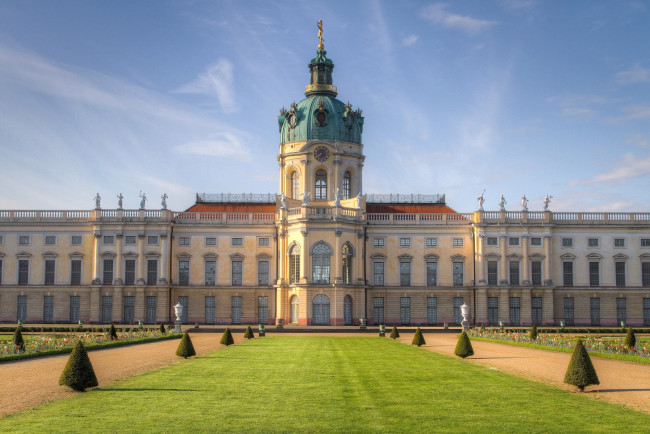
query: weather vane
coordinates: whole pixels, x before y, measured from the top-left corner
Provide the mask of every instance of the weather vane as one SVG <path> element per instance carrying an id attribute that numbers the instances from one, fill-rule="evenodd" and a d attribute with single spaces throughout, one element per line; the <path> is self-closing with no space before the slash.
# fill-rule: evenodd
<path id="1" fill-rule="evenodd" d="M 318 30 L 318 38 L 320 41 L 318 47 L 319 50 L 323 50 L 324 49 L 324 45 L 323 44 L 324 40 L 322 36 L 323 29 L 322 24 L 322 20 L 320 20 L 317 22 Z"/>

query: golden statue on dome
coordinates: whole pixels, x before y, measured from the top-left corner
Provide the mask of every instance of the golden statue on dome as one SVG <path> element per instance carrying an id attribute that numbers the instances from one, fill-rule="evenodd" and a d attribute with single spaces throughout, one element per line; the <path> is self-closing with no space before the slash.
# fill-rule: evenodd
<path id="1" fill-rule="evenodd" d="M 322 24 L 322 20 L 320 20 L 317 22 L 318 30 L 318 38 L 320 41 L 318 47 L 319 50 L 323 50 L 324 48 L 324 43 L 323 45 L 324 40 L 322 36 L 323 29 Z"/>

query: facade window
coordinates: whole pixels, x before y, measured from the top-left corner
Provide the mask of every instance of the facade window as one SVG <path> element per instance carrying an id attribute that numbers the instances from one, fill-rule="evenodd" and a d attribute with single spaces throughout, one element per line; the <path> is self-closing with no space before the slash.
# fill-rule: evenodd
<path id="1" fill-rule="evenodd" d="M 18 244 L 21 245 L 29 245 L 30 243 L 30 236 L 26 235 L 22 235 L 18 237 Z"/>
<path id="2" fill-rule="evenodd" d="M 599 239 L 597 238 L 588 238 L 588 247 L 599 247 Z"/>
<path id="3" fill-rule="evenodd" d="M 71 238 L 71 245 L 82 245 L 83 238 L 79 235 L 72 235 Z"/>
<path id="4" fill-rule="evenodd" d="M 269 262 L 267 261 L 258 261 L 258 285 L 268 285 L 269 283 Z"/>
<path id="5" fill-rule="evenodd" d="M 231 246 L 236 247 L 243 246 L 243 238 L 239 237 L 235 237 L 231 239 Z"/>
<path id="6" fill-rule="evenodd" d="M 487 246 L 498 246 L 498 237 L 487 237 Z"/>
<path id="7" fill-rule="evenodd" d="M 353 311 L 352 300 L 349 294 L 344 297 L 344 325 L 352 325 L 352 319 Z"/>
<path id="8" fill-rule="evenodd" d="M 459 324 L 461 324 L 463 319 L 462 314 L 461 307 L 464 303 L 464 301 L 463 297 L 454 297 L 453 302 L 453 307 L 454 323 Z"/>
<path id="9" fill-rule="evenodd" d="M 297 295 L 293 295 L 290 300 L 290 323 L 297 323 L 299 318 L 299 299 Z"/>
<path id="10" fill-rule="evenodd" d="M 410 286 L 411 268 L 411 263 L 409 262 L 400 262 L 399 266 L 400 272 L 400 286 Z"/>
<path id="11" fill-rule="evenodd" d="M 453 285 L 456 286 L 463 286 L 464 282 L 464 266 L 463 262 L 453 262 L 452 265 Z"/>
<path id="12" fill-rule="evenodd" d="M 190 262 L 186 260 L 182 260 L 184 261 L 179 261 L 178 265 L 179 267 L 179 285 L 184 286 L 185 286 L 189 285 L 190 273 Z"/>
<path id="13" fill-rule="evenodd" d="M 498 284 L 498 261 L 488 261 L 487 264 L 487 280 L 488 285 L 493 286 L 494 286 Z"/>
<path id="14" fill-rule="evenodd" d="M 327 199 L 327 175 L 325 171 L 321 169 L 316 172 L 315 177 L 315 200 L 323 200 Z"/>
<path id="15" fill-rule="evenodd" d="M 71 260 L 71 269 L 70 284 L 73 285 L 80 285 L 81 283 L 81 275 L 82 261 L 78 259 L 73 259 L 75 260 Z"/>
<path id="16" fill-rule="evenodd" d="M 400 320 L 402 325 L 409 325 L 410 323 L 410 297 L 400 297 Z"/>
<path id="17" fill-rule="evenodd" d="M 510 324 L 516 325 L 520 325 L 520 297 L 510 297 L 509 301 L 510 311 Z"/>
<path id="18" fill-rule="evenodd" d="M 403 237 L 399 239 L 399 246 L 402 247 L 410 247 L 411 245 L 411 239 L 407 237 Z"/>
<path id="19" fill-rule="evenodd" d="M 627 317 L 626 312 L 626 299 L 624 298 L 617 298 L 616 301 L 616 305 L 617 321 L 619 325 L 627 323 L 626 322 Z"/>
<path id="20" fill-rule="evenodd" d="M 243 275 L 243 264 L 241 260 L 231 261 L 231 281 L 233 286 L 238 286 L 242 285 Z"/>
<path id="21" fill-rule="evenodd" d="M 438 243 L 437 242 L 437 238 L 433 238 L 429 237 L 428 239 L 427 237 L 425 243 L 426 247 L 437 247 Z"/>
<path id="22" fill-rule="evenodd" d="M 159 238 L 160 237 L 151 235 L 147 237 L 147 244 L 150 245 L 158 245 L 159 243 Z"/>
<path id="23" fill-rule="evenodd" d="M 263 238 L 258 238 L 258 246 L 263 247 L 269 246 L 270 244 L 270 239 L 265 237 Z"/>
<path id="24" fill-rule="evenodd" d="M 531 297 L 531 308 L 532 320 L 533 324 L 542 325 L 542 309 L 543 301 L 542 297 Z"/>
<path id="25" fill-rule="evenodd" d="M 600 276 L 599 271 L 599 262 L 589 262 L 589 278 L 590 286 L 598 286 L 600 285 L 599 276 Z"/>
<path id="26" fill-rule="evenodd" d="M 520 241 L 519 237 L 509 237 L 508 240 L 508 245 L 511 246 L 518 246 L 520 245 Z"/>
<path id="27" fill-rule="evenodd" d="M 25 259 L 21 260 L 18 260 L 18 284 L 21 285 L 26 285 L 28 284 L 29 272 L 29 260 L 23 260 Z"/>
<path id="28" fill-rule="evenodd" d="M 112 323 L 112 312 L 113 296 L 102 296 L 102 317 L 101 319 L 102 323 Z"/>
<path id="29" fill-rule="evenodd" d="M 136 259 L 125 259 L 125 270 L 124 281 L 125 285 L 135 285 L 136 265 Z"/>
<path id="30" fill-rule="evenodd" d="M 54 305 L 53 300 L 53 296 L 49 295 L 44 296 L 43 313 L 43 322 L 50 323 L 54 322 L 53 321 L 53 311 Z"/>
<path id="31" fill-rule="evenodd" d="M 615 238 L 614 241 L 614 247 L 617 248 L 624 248 L 625 246 L 625 239 L 623 238 Z"/>
<path id="32" fill-rule="evenodd" d="M 148 323 L 156 323 L 157 301 L 157 296 L 146 296 L 146 306 L 145 321 Z M 186 315 L 186 309 L 183 309 L 183 315 Z"/>
<path id="33" fill-rule="evenodd" d="M 4 235 L 0 235 L 0 245 L 4 245 Z"/>
<path id="34" fill-rule="evenodd" d="M 462 238 L 453 238 L 452 241 L 452 246 L 455 247 L 462 247 L 464 244 L 464 239 Z"/>
<path id="35" fill-rule="evenodd" d="M 497 325 L 498 323 L 498 297 L 488 297 L 488 325 Z"/>
<path id="36" fill-rule="evenodd" d="M 44 284 L 47 285 L 54 285 L 55 281 L 55 260 L 45 260 L 44 263 Z"/>
<path id="37" fill-rule="evenodd" d="M 213 296 L 206 296 L 205 299 L 205 320 L 206 324 L 214 324 L 215 322 L 215 297 Z"/>
<path id="38" fill-rule="evenodd" d="M 427 286 L 436 286 L 437 284 L 437 277 L 438 263 L 436 262 L 427 262 L 426 265 L 426 272 Z"/>
<path id="39" fill-rule="evenodd" d="M 642 262 L 641 266 L 642 282 L 642 286 L 646 287 L 650 286 L 650 262 Z"/>
<path id="40" fill-rule="evenodd" d="M 234 324 L 241 324 L 242 312 L 242 296 L 233 296 L 231 299 L 231 322 Z"/>
<path id="41" fill-rule="evenodd" d="M 70 296 L 70 322 L 73 323 L 78 323 L 80 319 L 80 296 Z"/>
<path id="42" fill-rule="evenodd" d="M 113 281 L 113 269 L 114 263 L 113 259 L 104 259 L 103 262 L 103 277 L 102 281 L 103 285 L 112 285 Z"/>
<path id="43" fill-rule="evenodd" d="M 641 247 L 650 247 L 650 238 L 646 238 L 648 239 L 641 239 L 640 242 Z"/>
<path id="44" fill-rule="evenodd" d="M 600 324 L 600 298 L 590 298 L 590 313 L 591 325 L 594 326 L 599 326 Z"/>
<path id="45" fill-rule="evenodd" d="M 156 259 L 151 259 L 147 260 L 147 285 L 154 285 L 157 283 L 158 277 L 158 260 Z"/>
<path id="46" fill-rule="evenodd" d="M 574 297 L 564 297 L 564 319 L 565 325 L 570 326 L 574 325 Z"/>
<path id="47" fill-rule="evenodd" d="M 190 246 L 190 237 L 179 237 L 179 243 L 178 241 L 179 246 Z"/>
<path id="48" fill-rule="evenodd" d="M 566 286 L 573 286 L 573 262 L 570 262 L 566 261 L 564 262 L 563 263 L 563 285 Z"/>
<path id="49" fill-rule="evenodd" d="M 343 178 L 343 199 L 347 199 L 351 198 L 352 195 L 351 190 L 351 176 L 350 172 L 346 171 Z"/>
<path id="50" fill-rule="evenodd" d="M 299 173 L 295 170 L 291 175 L 291 197 L 294 199 L 299 199 L 300 195 L 299 177 Z"/>
<path id="51" fill-rule="evenodd" d="M 643 317 L 644 325 L 648 326 L 649 324 L 650 326 L 650 298 L 644 298 L 643 301 Z"/>
<path id="52" fill-rule="evenodd" d="M 530 245 L 533 246 L 542 246 L 542 238 L 540 237 L 531 237 L 530 240 Z"/>
<path id="53" fill-rule="evenodd" d="M 615 262 L 615 280 L 616 286 L 620 287 L 624 287 L 626 284 L 626 263 L 624 262 Z"/>
<path id="54" fill-rule="evenodd" d="M 427 323 L 431 325 L 433 325 L 437 324 L 437 298 L 435 297 L 427 297 Z"/>
<path id="55" fill-rule="evenodd" d="M 531 282 L 533 286 L 538 286 L 542 285 L 542 262 L 540 261 L 531 261 Z"/>
<path id="56" fill-rule="evenodd" d="M 124 296 L 123 301 L 123 322 L 126 324 L 132 324 L 134 321 L 134 316 L 135 296 Z"/>
<path id="57" fill-rule="evenodd" d="M 313 324 L 318 325 L 324 325 L 329 324 L 330 320 L 330 303 L 329 298 L 323 294 L 319 294 L 314 297 L 312 302 Z"/>
<path id="58" fill-rule="evenodd" d="M 313 247 L 312 264 L 312 271 L 313 283 L 318 284 L 326 284 L 330 282 L 330 264 L 331 252 L 329 247 L 323 243 L 318 243 Z"/>
<path id="59" fill-rule="evenodd" d="M 205 240 L 205 246 L 216 246 L 217 244 L 217 238 L 215 237 L 206 237 Z"/>
<path id="60" fill-rule="evenodd" d="M 384 297 L 373 297 L 373 318 L 374 324 L 384 324 Z"/>
<path id="61" fill-rule="evenodd" d="M 562 238 L 562 247 L 573 247 L 573 239 L 571 238 Z"/>
<path id="62" fill-rule="evenodd" d="M 510 285 L 519 285 L 519 275 L 520 277 L 519 265 L 520 265 L 519 261 L 509 261 L 509 279 Z"/>
<path id="63" fill-rule="evenodd" d="M 179 296 L 178 299 L 178 303 L 180 303 L 183 307 L 181 318 L 181 322 L 186 323 L 188 322 L 189 302 L 189 297 L 187 296 Z"/>
<path id="64" fill-rule="evenodd" d="M 259 296 L 258 299 L 258 323 L 261 324 L 267 324 L 268 322 L 268 296 Z"/>
<path id="65" fill-rule="evenodd" d="M 45 237 L 45 245 L 56 245 L 57 243 L 57 237 L 54 235 L 48 235 L 46 236 Z"/>
<path id="66" fill-rule="evenodd" d="M 137 243 L 137 236 L 133 235 L 128 235 L 124 237 L 125 241 L 125 245 L 136 245 Z"/>
<path id="67" fill-rule="evenodd" d="M 206 285 L 212 286 L 216 284 L 216 260 L 206 260 L 204 263 L 205 286 Z"/>
<path id="68" fill-rule="evenodd" d="M 377 237 L 373 239 L 373 246 L 376 247 L 384 247 L 385 245 L 385 239 L 382 237 Z"/>
<path id="69" fill-rule="evenodd" d="M 105 235 L 103 238 L 103 244 L 106 245 L 113 245 L 115 242 L 115 238 L 116 237 L 112 236 Z"/>
<path id="70" fill-rule="evenodd" d="M 373 265 L 373 284 L 376 286 L 383 286 L 384 284 L 384 262 L 374 262 Z"/>
<path id="71" fill-rule="evenodd" d="M 352 284 L 352 249 L 348 244 L 344 244 L 342 251 L 342 276 L 344 284 Z"/>
<path id="72" fill-rule="evenodd" d="M 300 278 L 300 259 L 301 253 L 300 248 L 297 244 L 291 247 L 289 255 L 290 257 L 290 283 L 294 284 L 299 282 Z"/>

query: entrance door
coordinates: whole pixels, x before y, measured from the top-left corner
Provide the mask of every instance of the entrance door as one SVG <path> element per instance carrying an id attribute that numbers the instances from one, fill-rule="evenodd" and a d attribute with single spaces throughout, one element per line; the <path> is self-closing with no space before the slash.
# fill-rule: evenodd
<path id="1" fill-rule="evenodd" d="M 299 300 L 297 295 L 293 295 L 291 298 L 290 303 L 290 323 L 298 323 L 299 311 Z"/>
<path id="2" fill-rule="evenodd" d="M 350 296 L 346 295 L 344 299 L 344 325 L 352 325 L 352 300 Z"/>
<path id="3" fill-rule="evenodd" d="M 313 310 L 312 323 L 315 325 L 329 325 L 330 319 L 330 304 L 329 299 L 325 294 L 320 294 L 313 298 Z"/>

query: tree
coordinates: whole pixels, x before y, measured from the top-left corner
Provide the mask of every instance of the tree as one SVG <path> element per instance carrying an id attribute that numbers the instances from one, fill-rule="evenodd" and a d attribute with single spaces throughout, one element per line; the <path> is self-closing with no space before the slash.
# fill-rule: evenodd
<path id="1" fill-rule="evenodd" d="M 244 337 L 244 338 L 249 339 L 254 338 L 254 335 L 250 326 L 248 326 L 245 332 Z"/>
<path id="2" fill-rule="evenodd" d="M 185 358 L 197 355 L 194 348 L 190 337 L 188 332 L 185 332 L 180 342 L 175 355 Z"/>
<path id="3" fill-rule="evenodd" d="M 634 348 L 636 344 L 636 340 L 635 335 L 632 329 L 633 328 L 628 328 L 626 337 L 623 345 L 628 348 Z"/>
<path id="4" fill-rule="evenodd" d="M 529 333 L 529 337 L 530 341 L 534 341 L 536 340 L 538 335 L 537 331 L 537 327 L 534 323 Z"/>
<path id="5" fill-rule="evenodd" d="M 597 375 L 587 351 L 583 344 L 581 339 L 579 338 L 575 347 L 564 379 L 564 383 L 574 385 L 578 387 L 581 392 L 587 385 L 596 385 L 600 384 Z"/>
<path id="6" fill-rule="evenodd" d="M 166 334 L 166 330 L 164 324 L 165 323 L 161 323 L 160 325 L 160 329 L 159 330 L 161 334 Z"/>
<path id="7" fill-rule="evenodd" d="M 418 327 L 416 331 L 412 341 L 412 345 L 417 345 L 418 347 L 422 345 L 426 344 L 425 340 L 423 336 L 420 328 Z"/>
<path id="8" fill-rule="evenodd" d="M 455 348 L 454 354 L 459 357 L 464 358 L 474 355 L 474 352 L 469 338 L 466 332 L 464 330 L 459 336 L 457 344 Z"/>
<path id="9" fill-rule="evenodd" d="M 393 326 L 390 336 L 390 338 L 395 339 L 400 337 L 400 335 L 396 326 Z"/>
<path id="10" fill-rule="evenodd" d="M 113 340 L 117 340 L 117 333 L 114 325 L 112 323 L 109 332 L 109 339 Z"/>
<path id="11" fill-rule="evenodd" d="M 226 328 L 222 336 L 220 343 L 227 346 L 234 344 L 234 340 L 232 336 L 231 332 L 229 328 Z"/>
<path id="12" fill-rule="evenodd" d="M 98 382 L 92 365 L 82 341 L 78 340 L 70 355 L 66 365 L 59 380 L 59 385 L 64 385 L 78 391 L 84 391 L 86 388 L 98 386 Z"/>
<path id="13" fill-rule="evenodd" d="M 13 338 L 13 343 L 15 347 L 18 347 L 19 352 L 24 352 L 25 350 L 25 344 L 24 339 L 22 336 L 21 329 L 19 326 L 15 331 Z"/>

